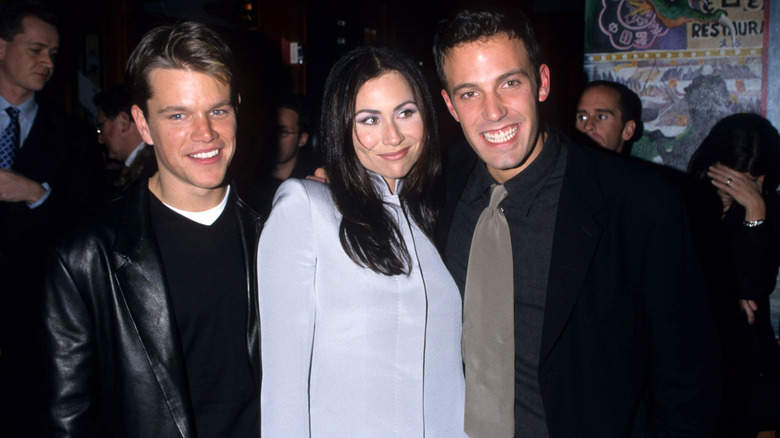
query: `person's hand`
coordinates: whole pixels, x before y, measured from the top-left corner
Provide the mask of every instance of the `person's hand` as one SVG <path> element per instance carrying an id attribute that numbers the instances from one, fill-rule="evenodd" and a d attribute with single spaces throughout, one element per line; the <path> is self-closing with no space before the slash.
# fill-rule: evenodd
<path id="1" fill-rule="evenodd" d="M 748 324 L 751 325 L 755 322 L 755 313 L 759 308 L 754 300 L 739 300 L 739 302 L 741 309 L 745 315 L 747 319 Z"/>
<path id="2" fill-rule="evenodd" d="M 36 202 L 46 193 L 46 189 L 40 184 L 35 181 L 30 179 L 19 173 L 5 169 L 0 169 L 0 201 L 9 202 L 26 202 L 31 204 Z"/>
<path id="3" fill-rule="evenodd" d="M 322 183 L 329 184 L 329 180 L 326 172 L 324 168 L 320 167 L 314 171 L 314 175 L 310 175 L 305 178 L 308 179 L 321 182 Z"/>
<path id="4" fill-rule="evenodd" d="M 744 207 L 746 211 L 745 221 L 754 221 L 760 219 L 766 219 L 766 209 L 765 202 L 761 193 L 764 178 L 763 176 L 753 177 L 746 173 L 736 171 L 727 166 L 719 163 L 709 167 L 708 175 L 711 179 L 711 183 L 721 192 L 729 197 Z M 727 203 L 724 199 L 724 207 Z"/>

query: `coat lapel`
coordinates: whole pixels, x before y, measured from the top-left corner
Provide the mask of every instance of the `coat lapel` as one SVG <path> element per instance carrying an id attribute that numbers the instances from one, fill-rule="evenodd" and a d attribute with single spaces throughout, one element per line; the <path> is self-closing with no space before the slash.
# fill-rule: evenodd
<path id="1" fill-rule="evenodd" d="M 257 214 L 251 211 L 236 194 L 236 210 L 241 237 L 245 268 L 248 293 L 247 309 L 248 313 L 247 324 L 247 340 L 248 354 L 254 378 L 259 391 L 262 374 L 260 356 L 261 343 L 259 325 L 259 311 L 257 293 L 257 286 L 258 282 L 256 261 L 257 245 L 262 227 L 262 221 Z"/>
<path id="2" fill-rule="evenodd" d="M 194 419 L 189 400 L 189 387 L 185 375 L 185 365 L 174 320 L 172 302 L 166 287 L 161 257 L 156 241 L 151 230 L 148 203 L 148 190 L 140 184 L 129 191 L 127 206 L 118 231 L 113 253 L 116 265 L 116 279 L 120 289 L 119 293 L 124 299 L 153 372 L 179 430 L 184 437 L 194 436 Z"/>
<path id="3" fill-rule="evenodd" d="M 602 228 L 594 219 L 594 214 L 603 209 L 603 200 L 597 177 L 584 152 L 577 146 L 569 146 L 567 164 L 558 207 L 551 258 L 540 353 L 540 364 L 544 361 L 563 331 L 577 300 L 602 232 Z"/>
<path id="4" fill-rule="evenodd" d="M 58 132 L 50 116 L 50 109 L 43 103 L 39 103 L 39 107 L 30 132 L 18 154 L 14 164 L 13 169 L 24 174 L 29 177 L 38 180 L 42 175 L 35 169 L 41 167 L 41 160 L 52 159 L 56 159 L 56 154 L 53 148 L 57 143 L 56 140 L 48 138 L 52 132 Z"/>

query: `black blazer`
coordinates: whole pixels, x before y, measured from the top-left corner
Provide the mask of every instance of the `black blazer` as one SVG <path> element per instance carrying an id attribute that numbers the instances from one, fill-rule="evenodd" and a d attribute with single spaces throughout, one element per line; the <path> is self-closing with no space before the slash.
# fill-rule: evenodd
<path id="1" fill-rule="evenodd" d="M 40 324 L 40 306 L 42 283 L 42 261 L 45 248 L 78 217 L 84 214 L 97 203 L 100 186 L 100 156 L 94 142 L 94 133 L 90 133 L 86 126 L 68 117 L 57 107 L 39 98 L 37 113 L 30 132 L 18 154 L 12 170 L 40 183 L 47 182 L 52 190 L 48 199 L 35 209 L 30 209 L 25 202 L 0 202 L 0 309 L 0 384 L 0 436 L 8 429 L 8 436 L 25 433 L 39 424 L 39 419 L 32 414 L 38 414 L 40 385 L 37 379 L 41 360 L 34 353 L 39 344 Z"/>
<path id="2" fill-rule="evenodd" d="M 82 216 L 99 202 L 101 162 L 96 144 L 84 125 L 69 117 L 61 109 L 42 99 L 38 103 L 38 111 L 28 136 L 18 154 L 12 170 L 40 183 L 48 183 L 52 190 L 49 198 L 37 208 L 31 209 L 23 202 L 12 203 L 0 202 L 0 262 L 16 263 L 31 259 L 38 260 L 42 249 L 77 218 Z"/>
<path id="3" fill-rule="evenodd" d="M 195 437 L 194 424 L 183 358 L 173 315 L 171 297 L 166 289 L 159 250 L 151 227 L 146 184 L 136 183 L 125 195 L 112 202 L 102 216 L 86 225 L 81 231 L 61 240 L 54 249 L 48 261 L 44 299 L 48 416 L 45 437 L 93 436 L 139 437 Z M 246 327 L 247 347 L 259 394 L 261 374 L 259 355 L 260 347 L 257 299 L 256 258 L 257 244 L 262 226 L 261 218 L 236 195 L 233 205 L 236 209 L 243 244 L 249 312 Z"/>
<path id="4" fill-rule="evenodd" d="M 577 146 L 552 129 L 546 147 L 565 147 L 569 151 L 556 219 L 542 333 L 538 377 L 550 437 L 709 436 L 719 403 L 718 352 L 712 315 L 690 239 L 687 220 L 679 193 L 648 168 L 617 156 Z M 469 254 L 448 254 L 448 263 L 463 266 Z M 449 230 L 453 233 L 467 233 L 469 240 L 473 230 Z"/>

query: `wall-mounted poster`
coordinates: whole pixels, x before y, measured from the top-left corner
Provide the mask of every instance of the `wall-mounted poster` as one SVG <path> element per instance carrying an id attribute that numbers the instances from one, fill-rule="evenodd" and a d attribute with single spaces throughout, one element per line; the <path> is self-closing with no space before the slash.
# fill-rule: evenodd
<path id="1" fill-rule="evenodd" d="M 585 22 L 585 71 L 590 80 L 610 80 L 625 84 L 639 95 L 643 104 L 644 135 L 633 147 L 631 154 L 685 171 L 690 157 L 714 124 L 724 116 L 739 112 L 753 112 L 766 115 L 767 59 L 769 39 L 769 0 L 587 0 Z"/>

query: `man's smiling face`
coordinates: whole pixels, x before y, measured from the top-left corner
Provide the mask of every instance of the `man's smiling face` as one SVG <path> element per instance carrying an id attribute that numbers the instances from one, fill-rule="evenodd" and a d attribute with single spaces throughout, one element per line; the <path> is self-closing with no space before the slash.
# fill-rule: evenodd
<path id="1" fill-rule="evenodd" d="M 540 134 L 537 104 L 548 97 L 550 84 L 549 70 L 545 64 L 539 68 L 540 84 L 535 83 L 535 74 L 523 41 L 519 39 L 511 39 L 503 32 L 491 37 L 459 45 L 450 50 L 443 60 L 443 71 L 446 78 L 446 89 L 441 93 L 451 114 L 459 122 L 466 137 L 473 149 L 486 164 L 491 175 L 498 181 L 502 183 L 526 168 L 538 155 L 543 145 L 543 140 Z"/>
<path id="2" fill-rule="evenodd" d="M 206 193 L 222 186 L 226 171 L 235 150 L 236 140 L 236 113 L 232 104 L 230 86 L 204 73 L 182 69 L 167 69 L 157 68 L 148 75 L 153 96 L 147 101 L 148 115 L 144 114 L 138 106 L 133 106 L 132 111 L 140 132 L 145 142 L 154 146 L 158 164 L 160 181 L 169 191 L 179 197 Z"/>

